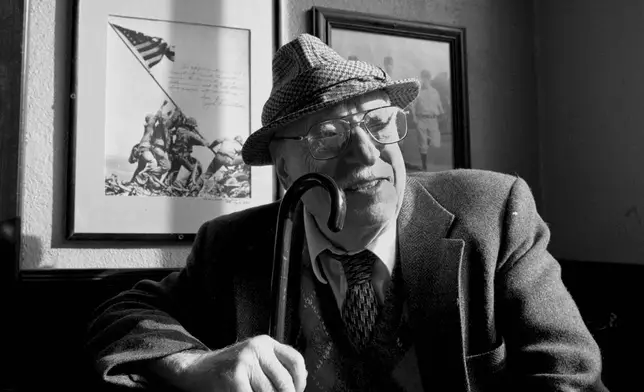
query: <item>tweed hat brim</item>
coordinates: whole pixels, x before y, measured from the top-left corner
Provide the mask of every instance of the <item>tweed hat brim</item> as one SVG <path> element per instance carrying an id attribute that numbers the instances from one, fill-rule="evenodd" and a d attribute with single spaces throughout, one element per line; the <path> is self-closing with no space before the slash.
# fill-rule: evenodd
<path id="1" fill-rule="evenodd" d="M 420 88 L 419 80 L 412 78 L 397 80 L 388 79 L 384 81 L 379 79 L 371 80 L 363 78 L 357 78 L 336 85 L 330 90 L 332 94 L 322 94 L 309 105 L 275 119 L 250 135 L 244 144 L 242 150 L 242 157 L 245 163 L 252 166 L 263 166 L 272 164 L 269 145 L 275 132 L 285 126 L 305 116 L 318 112 L 342 102 L 374 91 L 383 90 L 388 94 L 391 104 L 404 109 L 417 98 Z"/>

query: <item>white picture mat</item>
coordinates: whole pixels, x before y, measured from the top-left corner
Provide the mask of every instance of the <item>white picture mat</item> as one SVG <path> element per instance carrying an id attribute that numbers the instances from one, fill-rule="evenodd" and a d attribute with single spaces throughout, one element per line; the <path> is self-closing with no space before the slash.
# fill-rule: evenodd
<path id="1" fill-rule="evenodd" d="M 74 134 L 75 144 L 73 155 L 75 170 L 72 174 L 74 206 L 74 233 L 161 234 L 194 233 L 202 223 L 214 217 L 274 201 L 276 183 L 272 166 L 251 168 L 251 198 L 238 200 L 210 200 L 195 198 L 143 197 L 124 197 L 106 196 L 104 188 L 106 101 L 107 34 L 115 33 L 107 22 L 112 15 L 210 25 L 250 30 L 250 132 L 261 127 L 261 109 L 270 93 L 272 80 L 271 67 L 274 31 L 273 2 L 262 0 L 137 0 L 113 0 L 109 2 L 80 1 L 78 9 L 78 25 L 77 42 Z M 239 126 L 248 128 L 247 122 Z M 218 49 L 213 42 L 213 50 Z"/>

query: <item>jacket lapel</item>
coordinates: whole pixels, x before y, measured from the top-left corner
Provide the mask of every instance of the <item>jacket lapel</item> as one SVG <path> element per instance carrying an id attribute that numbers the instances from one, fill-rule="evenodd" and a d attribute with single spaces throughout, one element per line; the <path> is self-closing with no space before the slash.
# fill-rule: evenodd
<path id="1" fill-rule="evenodd" d="M 409 302 L 408 306 L 419 368 L 425 390 L 432 390 L 436 385 L 440 385 L 442 390 L 458 392 L 468 390 L 463 349 L 460 312 L 462 299 L 459 288 L 459 272 L 464 244 L 463 240 L 445 238 L 452 224 L 454 216 L 437 202 L 418 181 L 410 177 L 407 181 L 407 186 L 398 222 L 400 260 Z"/>

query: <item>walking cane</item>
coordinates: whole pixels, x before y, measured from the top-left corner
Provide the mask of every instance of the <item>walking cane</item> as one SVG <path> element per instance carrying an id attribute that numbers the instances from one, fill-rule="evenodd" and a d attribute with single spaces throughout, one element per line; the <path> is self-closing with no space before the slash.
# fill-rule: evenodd
<path id="1" fill-rule="evenodd" d="M 269 335 L 278 342 L 285 343 L 285 324 L 286 302 L 290 261 L 290 254 L 293 222 L 296 208 L 305 192 L 314 187 L 320 186 L 326 189 L 331 199 L 331 206 L 327 226 L 332 232 L 339 232 L 343 227 L 346 210 L 346 203 L 345 194 L 329 176 L 317 173 L 310 173 L 298 178 L 285 193 L 279 207 L 274 249 L 271 292 L 273 306 L 269 326 Z"/>

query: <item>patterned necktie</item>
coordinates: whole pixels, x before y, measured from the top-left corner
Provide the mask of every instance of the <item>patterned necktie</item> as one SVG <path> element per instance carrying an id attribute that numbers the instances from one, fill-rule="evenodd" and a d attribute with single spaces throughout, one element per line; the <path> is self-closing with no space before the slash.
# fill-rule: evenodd
<path id="1" fill-rule="evenodd" d="M 370 340 L 372 331 L 378 314 L 378 302 L 375 292 L 371 283 L 372 271 L 374 263 L 379 258 L 368 249 L 353 255 L 339 255 L 333 254 L 330 256 L 342 263 L 348 286 L 341 312 L 347 335 L 350 341 L 358 353 L 362 351 Z"/>

